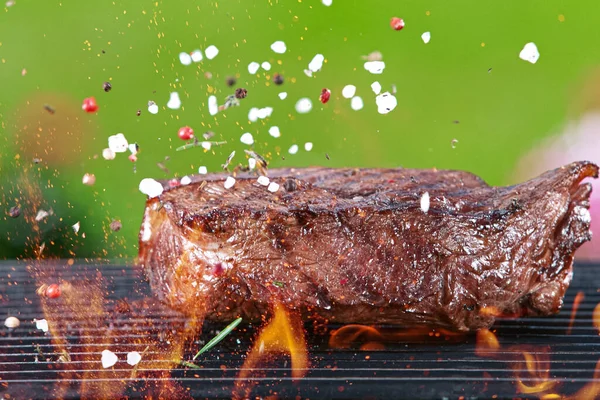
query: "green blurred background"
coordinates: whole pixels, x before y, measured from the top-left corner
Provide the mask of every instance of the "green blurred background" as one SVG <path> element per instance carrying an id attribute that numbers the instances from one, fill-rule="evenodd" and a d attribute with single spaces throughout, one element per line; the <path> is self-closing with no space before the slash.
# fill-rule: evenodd
<path id="1" fill-rule="evenodd" d="M 575 118 L 589 106 L 585 96 L 586 83 L 600 63 L 600 6 L 596 0 L 569 2 L 554 0 L 489 2 L 457 0 L 371 1 L 337 0 L 328 8 L 318 0 L 127 1 L 17 0 L 0 11 L 0 186 L 2 190 L 0 228 L 0 257 L 32 256 L 44 244 L 43 256 L 133 258 L 137 252 L 137 234 L 146 197 L 137 190 L 142 177 L 165 178 L 195 173 L 201 164 L 216 172 L 232 150 L 239 150 L 235 162 L 242 162 L 240 134 L 251 131 L 255 138 L 255 151 L 271 156 L 270 167 L 315 165 L 438 168 L 466 169 L 480 175 L 491 184 L 513 183 L 514 164 L 543 138 L 558 131 L 569 118 Z M 199 134 L 209 129 L 228 144 L 205 153 L 200 147 L 176 153 L 178 128 L 188 124 Z M 135 173 L 126 153 L 109 162 L 100 156 L 109 136 L 121 132 L 141 147 Z M 248 97 L 237 107 L 210 117 L 207 106 L 208 95 L 214 92 L 221 103 L 233 90 L 224 83 L 229 75 L 238 75 L 237 86 L 248 88 Z M 371 83 L 378 80 L 386 91 L 397 85 L 398 107 L 388 115 L 378 115 Z M 220 51 L 217 57 L 184 67 L 177 54 L 205 48 L 213 43 Z M 387 67 L 381 76 L 365 72 L 361 56 L 380 50 Z M 340 93 L 346 84 L 356 85 L 366 107 L 354 112 Z M 518 59 L 519 52 L 527 42 L 535 42 L 541 55 L 536 65 Z M 326 56 L 324 68 L 310 79 L 302 72 L 317 52 Z M 252 123 L 247 120 L 250 107 L 274 107 L 272 117 Z M 271 61 L 272 71 L 249 75 L 246 66 L 252 61 Z M 87 114 L 80 109 L 83 98 L 95 95 L 100 108 L 98 114 Z M 293 106 L 300 97 L 313 98 L 313 111 L 299 116 Z M 170 91 L 178 91 L 184 104 L 180 110 L 166 109 Z M 391 29 L 388 21 L 395 15 L 404 19 L 407 27 L 398 32 Z M 280 56 L 269 49 L 276 39 L 286 41 L 287 52 Z M 36 224 L 33 219 L 39 208 L 52 209 L 55 214 Z M 317 102 L 323 86 L 332 90 L 332 99 L 325 106 Z M 84 173 L 95 173 L 96 185 L 87 187 L 80 182 Z M 15 219 L 6 216 L 6 211 L 18 203 L 24 215 Z M 284 75 L 286 82 L 280 88 L 270 82 L 275 71 Z M 122 221 L 123 229 L 115 233 L 107 227 L 114 218 Z M 148 114 L 147 104 L 151 99 L 161 107 L 157 115 Z M 271 138 L 267 128 L 280 126 L 282 138 Z M 168 155 L 169 176 L 156 167 Z M 295 155 L 287 155 L 287 149 L 296 142 L 302 149 Z M 431 43 L 423 44 L 421 33 L 431 31 Z M 103 81 L 111 81 L 113 88 L 108 94 L 102 90 Z M 302 150 L 306 141 L 315 143 L 312 152 Z M 77 234 L 70 227 L 79 220 L 81 227 Z M 53 115 L 43 108 L 46 103 L 56 110 Z M 280 91 L 288 92 L 287 100 L 277 98 Z"/>

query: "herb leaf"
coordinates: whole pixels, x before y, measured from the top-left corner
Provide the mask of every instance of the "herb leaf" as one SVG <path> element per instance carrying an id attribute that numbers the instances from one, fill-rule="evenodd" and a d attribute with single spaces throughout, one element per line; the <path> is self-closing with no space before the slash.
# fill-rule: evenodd
<path id="1" fill-rule="evenodd" d="M 212 339 L 194 356 L 192 360 L 194 360 L 203 353 L 209 350 L 216 345 L 222 340 L 238 326 L 241 322 L 243 318 L 237 318 L 224 329 L 217 335 Z"/>

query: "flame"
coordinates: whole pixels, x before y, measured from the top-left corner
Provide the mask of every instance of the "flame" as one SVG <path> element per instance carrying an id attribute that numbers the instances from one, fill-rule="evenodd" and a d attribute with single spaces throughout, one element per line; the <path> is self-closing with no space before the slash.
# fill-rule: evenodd
<path id="1" fill-rule="evenodd" d="M 584 292 L 580 291 L 579 291 L 576 296 L 573 302 L 572 310 L 568 328 L 566 334 L 569 335 L 571 334 L 573 325 L 579 305 L 583 301 L 585 297 Z"/>
<path id="2" fill-rule="evenodd" d="M 491 357 L 495 355 L 496 351 L 500 349 L 500 344 L 495 334 L 487 329 L 482 329 L 477 332 L 476 337 L 476 345 L 475 354 L 481 357 Z"/>
<path id="3" fill-rule="evenodd" d="M 235 385 L 234 398 L 245 398 L 249 396 L 250 388 L 246 386 L 246 381 L 254 371 L 260 366 L 261 362 L 268 360 L 271 355 L 278 354 L 284 354 L 289 355 L 291 359 L 292 377 L 297 380 L 303 377 L 307 371 L 308 365 L 308 360 L 307 347 L 301 318 L 296 314 L 288 313 L 286 309 L 279 304 L 275 304 L 271 321 L 262 329 L 254 342 L 253 348 L 249 352 L 241 370 Z M 240 389 L 245 389 L 246 395 L 239 397 Z"/>
<path id="4" fill-rule="evenodd" d="M 383 337 L 379 331 L 375 328 L 370 326 L 352 324 L 344 326 L 339 329 L 332 331 L 329 341 L 329 347 L 339 349 L 346 349 L 350 347 L 361 339 L 365 342 L 365 346 L 368 343 L 377 343 L 381 345 L 380 341 L 383 341 Z"/>
<path id="5" fill-rule="evenodd" d="M 523 363 L 521 362 L 516 363 L 514 369 L 517 382 L 517 388 L 520 393 L 529 394 L 536 394 L 546 392 L 550 390 L 556 386 L 557 382 L 549 379 L 550 377 L 550 364 L 549 359 L 544 352 L 538 353 L 532 353 L 525 351 L 523 351 L 524 364 L 529 375 L 527 379 L 528 381 L 532 381 L 533 384 L 525 383 L 519 373 L 522 368 Z"/>

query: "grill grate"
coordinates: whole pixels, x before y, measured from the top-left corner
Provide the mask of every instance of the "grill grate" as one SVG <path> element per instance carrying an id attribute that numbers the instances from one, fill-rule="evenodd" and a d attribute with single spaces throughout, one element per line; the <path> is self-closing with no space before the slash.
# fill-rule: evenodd
<path id="1" fill-rule="evenodd" d="M 167 387 L 176 387 L 194 398 L 231 398 L 235 381 L 257 328 L 246 322 L 198 361 L 202 369 L 185 369 L 168 363 L 171 333 L 182 331 L 188 322 L 183 316 L 148 299 L 150 291 L 138 268 L 131 266 L 76 263 L 45 262 L 40 271 L 48 278 L 32 279 L 37 268 L 14 262 L 0 262 L 0 317 L 16 316 L 22 324 L 14 330 L 0 327 L 0 394 L 7 398 L 79 398 L 83 390 L 90 396 L 112 393 L 108 386 L 128 398 L 167 397 Z M 548 379 L 557 382 L 551 391 L 571 395 L 593 380 L 594 370 L 600 356 L 600 338 L 591 321 L 594 308 L 600 301 L 600 279 L 593 265 L 578 265 L 561 314 L 551 317 L 500 321 L 494 328 L 501 345 L 501 357 L 480 357 L 475 354 L 475 338 L 470 336 L 451 343 L 442 338 L 425 339 L 401 343 L 387 343 L 384 351 L 333 350 L 328 348 L 328 334 L 308 333 L 311 368 L 300 382 L 292 382 L 288 362 L 283 359 L 268 369 L 267 376 L 254 378 L 253 396 L 265 397 L 276 394 L 279 398 L 403 398 L 439 399 L 444 398 L 539 398 L 539 394 L 518 393 L 515 372 L 527 386 L 538 383 L 522 362 L 520 366 L 506 360 L 523 360 L 523 352 L 528 351 L 539 374 L 549 370 Z M 60 279 L 73 283 L 72 290 L 87 290 L 92 282 L 102 282 L 105 312 L 92 318 L 82 317 L 94 309 L 92 292 L 79 295 L 77 304 L 54 310 L 61 318 L 48 320 L 62 327 L 54 337 L 37 329 L 33 320 L 45 318 L 40 297 L 35 292 L 41 282 L 56 282 Z M 223 326 L 205 325 L 203 332 L 185 353 L 186 360 Z M 101 368 L 101 351 L 110 348 L 120 359 L 113 368 Z M 566 334 L 569 324 L 573 302 L 578 292 L 584 292 L 570 334 Z M 135 368 L 126 363 L 126 354 L 131 351 L 143 353 L 142 362 Z M 69 359 L 58 362 L 62 349 L 66 349 Z M 312 333 L 313 326 L 306 327 Z"/>

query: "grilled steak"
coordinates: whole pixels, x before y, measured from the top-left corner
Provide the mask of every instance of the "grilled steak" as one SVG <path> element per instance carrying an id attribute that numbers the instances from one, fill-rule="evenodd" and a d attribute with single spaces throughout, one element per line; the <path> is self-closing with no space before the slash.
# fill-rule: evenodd
<path id="1" fill-rule="evenodd" d="M 598 177 L 598 166 L 588 162 L 577 162 L 549 172 L 522 184 L 508 187 L 491 187 L 469 172 L 397 169 L 338 169 L 318 168 L 269 170 L 270 181 L 280 185 L 275 193 L 258 183 L 256 176 L 238 175 L 234 187 L 224 188 L 225 174 L 196 176 L 190 185 L 167 189 L 158 197 L 148 199 L 141 230 L 139 257 L 156 295 L 173 307 L 212 319 L 261 318 L 275 300 L 308 316 L 316 313 L 332 321 L 369 324 L 394 323 L 411 326 L 422 324 L 464 331 L 491 326 L 498 313 L 516 316 L 556 314 L 572 276 L 574 250 L 591 238 L 589 206 L 590 183 L 580 183 L 587 177 Z"/>

